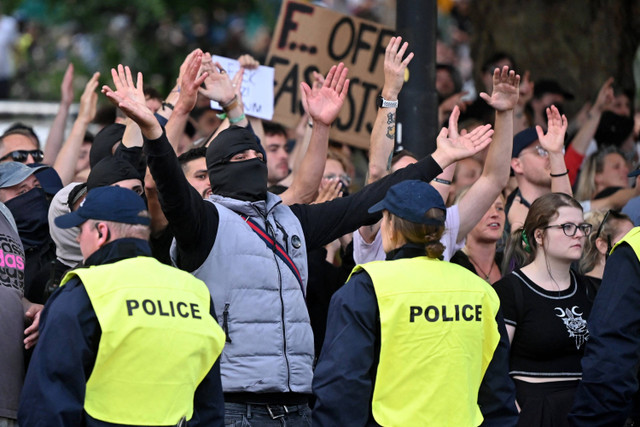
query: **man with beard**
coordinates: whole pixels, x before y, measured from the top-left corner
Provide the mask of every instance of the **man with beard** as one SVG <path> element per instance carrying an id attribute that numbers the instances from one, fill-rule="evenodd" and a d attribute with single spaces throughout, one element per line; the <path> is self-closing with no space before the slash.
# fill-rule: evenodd
<path id="1" fill-rule="evenodd" d="M 150 170 L 155 180 L 163 210 L 177 238 L 171 258 L 182 269 L 193 272 L 207 284 L 212 295 L 218 318 L 228 337 L 221 360 L 221 374 L 225 399 L 226 425 L 252 416 L 252 422 L 279 419 L 289 425 L 310 425 L 308 399 L 311 392 L 312 369 L 314 357 L 313 336 L 305 303 L 307 273 L 306 252 L 324 245 L 364 224 L 376 222 L 380 215 L 367 213 L 367 207 L 380 200 L 391 185 L 406 179 L 430 180 L 451 162 L 475 153 L 490 142 L 491 131 L 475 131 L 458 140 L 446 140 L 433 155 L 352 195 L 321 204 L 284 206 L 278 196 L 267 192 L 267 167 L 263 150 L 252 131 L 235 125 L 218 135 L 207 151 L 206 160 L 213 196 L 205 201 L 187 182 L 163 130 L 149 109 L 132 92 L 141 90 L 142 78 L 135 87 L 130 73 L 119 67 L 119 73 L 113 72 L 116 90 L 103 86 L 103 93 L 139 125 L 145 138 L 145 150 Z M 331 123 L 336 119 L 348 91 L 347 69 L 341 64 L 331 68 L 322 87 L 311 88 L 305 83 L 301 84 L 303 99 L 314 125 L 311 137 L 327 140 Z M 216 77 L 216 100 L 230 111 L 236 98 L 225 70 L 218 65 L 213 72 Z M 204 74 L 199 78 L 193 78 L 196 88 L 208 77 Z M 193 57 L 198 69 L 203 54 L 199 53 Z"/>

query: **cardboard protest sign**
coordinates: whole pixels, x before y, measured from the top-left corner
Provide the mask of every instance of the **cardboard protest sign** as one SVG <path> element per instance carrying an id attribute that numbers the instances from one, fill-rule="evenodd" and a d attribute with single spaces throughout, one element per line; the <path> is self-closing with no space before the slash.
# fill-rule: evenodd
<path id="1" fill-rule="evenodd" d="M 252 70 L 245 69 L 243 76 L 241 91 L 245 115 L 267 120 L 271 120 L 273 116 L 274 106 L 274 93 L 272 89 L 274 78 L 274 69 L 266 66 L 260 66 L 256 69 Z M 237 60 L 214 55 L 211 61 L 218 62 L 232 78 L 240 68 L 239 62 Z M 219 110 L 223 110 L 216 101 L 211 101 L 211 108 Z"/>
<path id="2" fill-rule="evenodd" d="M 278 22 L 275 29 L 266 65 L 275 68 L 275 108 L 273 120 L 294 128 L 303 114 L 299 84 L 303 80 L 311 85 L 314 70 L 326 75 L 331 66 L 343 61 L 349 69 L 350 89 L 340 114 L 332 127 L 331 136 L 335 140 L 362 148 L 367 148 L 376 113 L 375 99 L 382 88 L 384 81 L 383 69 L 385 49 L 389 40 L 394 34 L 393 30 L 363 19 L 347 16 L 331 10 L 301 2 L 289 0 L 283 2 Z"/>

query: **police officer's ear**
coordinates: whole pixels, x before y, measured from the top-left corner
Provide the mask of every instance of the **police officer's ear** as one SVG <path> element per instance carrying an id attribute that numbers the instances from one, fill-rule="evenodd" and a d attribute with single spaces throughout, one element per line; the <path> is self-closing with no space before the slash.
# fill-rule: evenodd
<path id="1" fill-rule="evenodd" d="M 107 224 L 103 223 L 104 222 L 100 222 L 95 224 L 95 227 L 98 233 L 98 235 L 99 243 L 98 241 L 99 246 L 101 246 L 109 242 L 110 238 L 110 231 Z"/>
<path id="2" fill-rule="evenodd" d="M 608 242 L 604 239 L 600 237 L 597 237 L 595 241 L 596 249 L 597 247 L 598 252 L 604 256 L 606 256 L 606 255 L 611 248 L 609 247 Z"/>

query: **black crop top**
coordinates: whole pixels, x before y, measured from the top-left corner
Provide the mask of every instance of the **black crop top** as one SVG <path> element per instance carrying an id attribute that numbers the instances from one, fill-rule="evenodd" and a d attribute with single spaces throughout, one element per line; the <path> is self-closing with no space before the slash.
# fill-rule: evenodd
<path id="1" fill-rule="evenodd" d="M 581 361 L 588 336 L 587 321 L 592 305 L 586 294 L 586 285 L 582 276 L 571 272 L 571 286 L 565 291 L 548 291 L 536 285 L 520 270 L 516 270 L 494 284 L 495 289 L 500 298 L 505 323 L 516 328 L 511 348 L 510 361 L 510 374 L 533 377 L 572 377 L 581 376 Z"/>

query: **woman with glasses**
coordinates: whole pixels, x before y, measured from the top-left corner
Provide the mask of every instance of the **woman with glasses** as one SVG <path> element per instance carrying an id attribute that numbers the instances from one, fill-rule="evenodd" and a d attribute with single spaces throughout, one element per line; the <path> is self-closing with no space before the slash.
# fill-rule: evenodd
<path id="1" fill-rule="evenodd" d="M 601 211 L 590 212 L 585 216 L 586 222 L 592 224 L 594 231 L 597 227 L 597 231 L 591 234 L 586 241 L 584 251 L 579 263 L 579 269 L 580 273 L 585 275 L 596 291 L 600 286 L 607 258 L 613 247 L 619 241 L 634 227 L 633 223 L 630 218 L 626 215 L 616 211 L 610 210 L 605 212 Z"/>
<path id="2" fill-rule="evenodd" d="M 539 198 L 532 203 L 522 227 L 514 231 L 504 257 L 509 260 L 513 254 L 521 266 L 493 285 L 499 296 L 509 339 L 511 343 L 510 362 L 510 374 L 515 383 L 517 402 L 521 409 L 519 426 L 565 426 L 576 388 L 581 377 L 581 360 L 588 337 L 587 320 L 592 305 L 587 296 L 585 278 L 570 270 L 572 262 L 579 260 L 592 225 L 583 221 L 583 212 L 579 203 L 571 197 L 562 193 L 550 193 Z"/>

